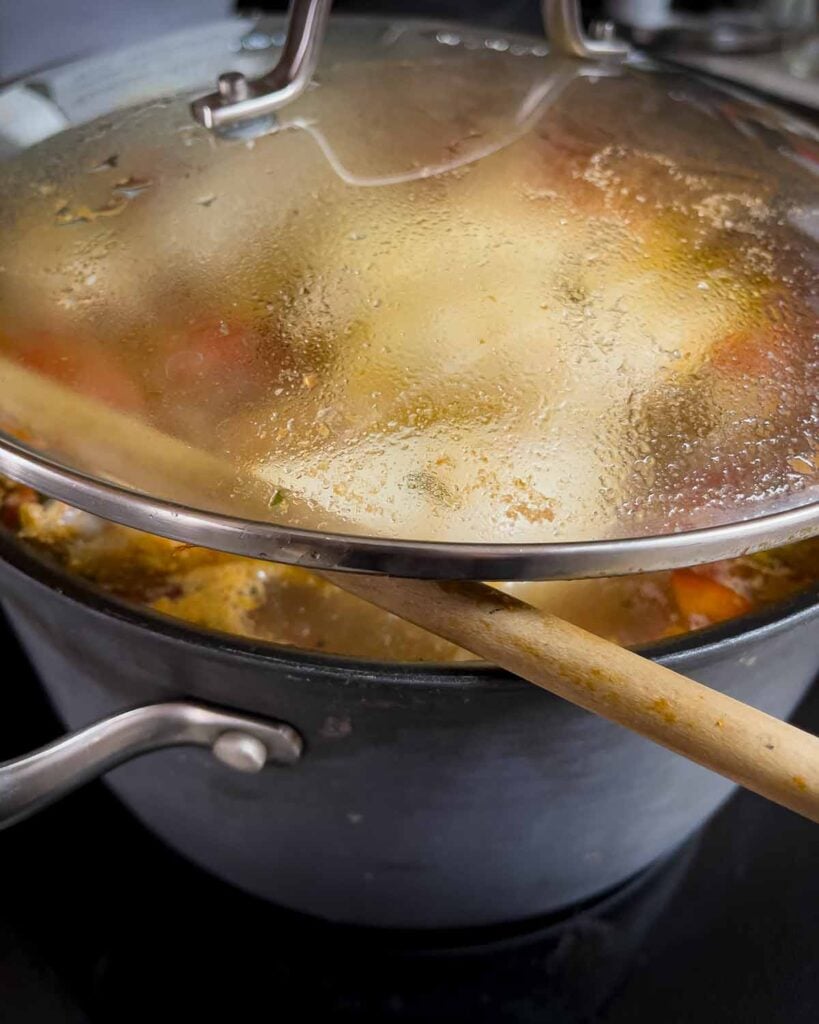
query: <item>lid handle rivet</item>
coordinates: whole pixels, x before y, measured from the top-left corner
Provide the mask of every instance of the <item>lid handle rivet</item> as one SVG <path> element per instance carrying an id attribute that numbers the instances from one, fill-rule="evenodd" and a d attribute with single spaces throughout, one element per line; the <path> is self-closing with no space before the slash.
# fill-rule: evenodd
<path id="1" fill-rule="evenodd" d="M 219 94 L 227 101 L 232 102 L 239 102 L 248 98 L 249 94 L 249 86 L 247 80 L 244 75 L 238 72 L 226 72 L 219 76 L 217 84 Z"/>

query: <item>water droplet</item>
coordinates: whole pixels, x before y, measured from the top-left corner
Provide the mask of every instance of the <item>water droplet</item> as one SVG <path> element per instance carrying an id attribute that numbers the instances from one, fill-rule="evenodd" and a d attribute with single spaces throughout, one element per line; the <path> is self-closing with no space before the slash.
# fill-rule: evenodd
<path id="1" fill-rule="evenodd" d="M 203 362 L 204 358 L 202 351 L 188 350 L 183 350 L 173 354 L 166 360 L 165 367 L 165 376 L 170 379 L 176 378 L 183 378 L 196 371 Z"/>
<path id="2" fill-rule="evenodd" d="M 795 472 L 804 475 L 812 475 L 816 470 L 816 465 L 808 458 L 801 456 L 794 456 L 789 461 L 789 467 Z"/>
<path id="3" fill-rule="evenodd" d="M 253 51 L 265 50 L 273 46 L 273 39 L 269 34 L 259 30 L 253 30 L 247 34 L 241 39 L 240 46 L 242 50 Z"/>
<path id="4" fill-rule="evenodd" d="M 192 127 L 186 126 L 178 130 L 184 146 L 189 147 L 193 145 L 198 139 L 197 130 Z"/>
<path id="5" fill-rule="evenodd" d="M 93 222 L 101 218 L 117 216 L 124 210 L 127 204 L 127 199 L 123 196 L 111 199 L 103 206 L 96 209 L 92 209 L 85 205 L 80 205 L 76 207 L 72 207 L 67 203 L 60 204 L 55 214 L 56 223 L 60 226 L 64 226 L 82 223 Z"/>
<path id="6" fill-rule="evenodd" d="M 117 183 L 112 190 L 113 195 L 121 196 L 129 200 L 135 198 L 147 190 L 152 186 L 153 182 L 148 179 L 142 179 L 132 176 Z"/>
<path id="7" fill-rule="evenodd" d="M 112 154 L 107 158 L 89 169 L 89 173 L 102 173 L 117 167 L 119 159 L 118 154 Z"/>

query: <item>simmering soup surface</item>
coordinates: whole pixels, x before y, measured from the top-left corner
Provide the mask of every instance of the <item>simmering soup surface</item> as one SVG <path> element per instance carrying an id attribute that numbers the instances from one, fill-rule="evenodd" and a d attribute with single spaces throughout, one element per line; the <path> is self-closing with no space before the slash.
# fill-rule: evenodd
<path id="1" fill-rule="evenodd" d="M 466 661 L 473 656 L 426 632 L 339 589 L 307 571 L 188 546 L 106 522 L 53 500 L 44 500 L 27 488 L 7 483 L 2 498 L 2 521 L 33 545 L 52 554 L 70 570 L 121 597 L 200 626 L 301 648 L 388 661 Z M 501 585 L 526 600 L 623 645 L 643 644 L 730 619 L 782 599 L 819 580 L 819 539 L 775 551 L 691 569 L 611 579 Z"/>

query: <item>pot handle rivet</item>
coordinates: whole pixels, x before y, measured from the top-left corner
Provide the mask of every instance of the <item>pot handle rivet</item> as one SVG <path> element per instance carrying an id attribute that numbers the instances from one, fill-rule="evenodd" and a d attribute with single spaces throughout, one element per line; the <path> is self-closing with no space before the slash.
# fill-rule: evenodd
<path id="1" fill-rule="evenodd" d="M 258 738 L 247 733 L 233 730 L 222 733 L 212 745 L 212 751 L 216 758 L 229 767 L 235 770 L 247 773 L 256 773 L 262 770 L 267 762 L 268 756 L 268 750 L 264 743 Z"/>

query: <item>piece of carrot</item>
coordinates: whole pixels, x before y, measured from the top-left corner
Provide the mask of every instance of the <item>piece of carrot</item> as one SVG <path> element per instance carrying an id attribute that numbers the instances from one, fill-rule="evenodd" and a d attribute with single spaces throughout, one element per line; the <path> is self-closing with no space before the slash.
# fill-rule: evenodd
<path id="1" fill-rule="evenodd" d="M 38 331 L 15 341 L 9 348 L 14 357 L 26 367 L 67 385 L 73 390 L 97 399 L 109 405 L 127 412 L 141 412 L 145 405 L 140 388 L 114 354 L 109 353 L 102 344 L 64 336 L 45 331 Z"/>
<path id="2" fill-rule="evenodd" d="M 760 382 L 768 382 L 776 372 L 782 357 L 782 339 L 775 332 L 758 327 L 737 332 L 727 335 L 714 345 L 711 354 L 711 365 L 718 371 L 731 378 L 742 377 Z"/>
<path id="3" fill-rule="evenodd" d="M 671 589 L 680 614 L 690 620 L 699 620 L 704 619 L 711 623 L 721 622 L 744 614 L 751 609 L 752 603 L 746 598 L 729 587 L 709 577 L 690 569 L 679 569 L 671 573 Z"/>

